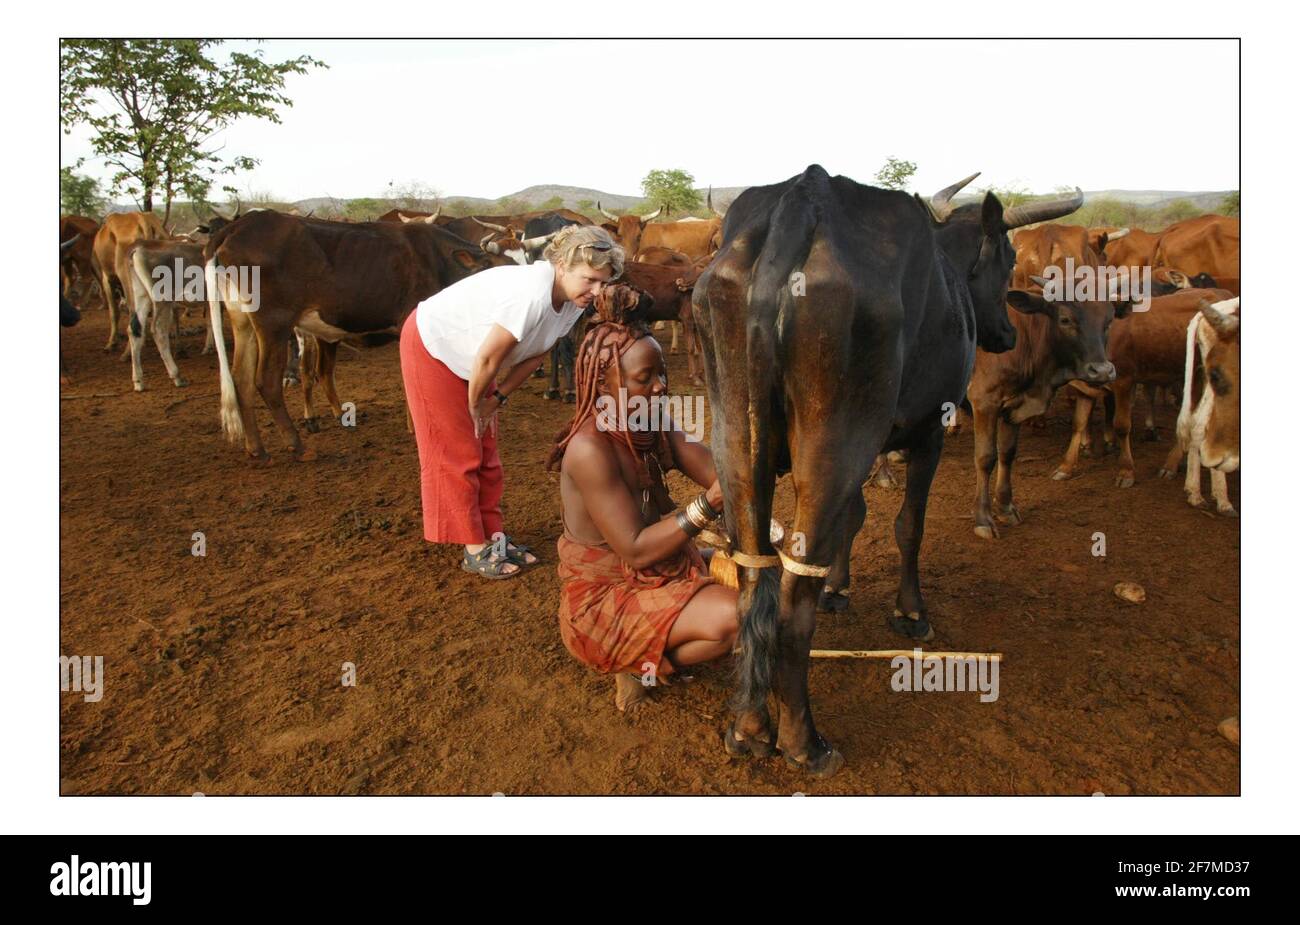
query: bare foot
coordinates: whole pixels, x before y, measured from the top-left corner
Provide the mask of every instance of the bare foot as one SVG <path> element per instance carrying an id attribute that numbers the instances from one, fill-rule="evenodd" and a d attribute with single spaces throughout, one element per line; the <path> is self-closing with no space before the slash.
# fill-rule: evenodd
<path id="1" fill-rule="evenodd" d="M 615 699 L 616 705 L 620 712 L 628 714 L 635 712 L 642 705 L 650 700 L 649 686 L 643 685 L 639 675 L 628 673 L 620 673 L 615 676 L 616 688 Z"/>

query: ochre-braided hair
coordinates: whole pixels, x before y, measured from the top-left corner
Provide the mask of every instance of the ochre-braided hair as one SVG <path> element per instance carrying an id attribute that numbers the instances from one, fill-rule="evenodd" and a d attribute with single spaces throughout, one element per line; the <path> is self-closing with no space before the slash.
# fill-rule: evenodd
<path id="1" fill-rule="evenodd" d="M 572 421 L 558 432 L 546 462 L 546 468 L 551 471 L 560 464 L 568 443 L 584 424 L 598 413 L 599 383 L 611 365 L 615 370 L 616 390 L 623 387 L 620 359 L 637 341 L 651 335 L 639 307 L 644 299 L 649 299 L 628 285 L 616 284 L 605 289 L 596 297 L 594 307 L 598 321 L 587 331 L 579 348 L 575 364 L 576 407 Z M 664 428 L 653 431 L 605 431 L 611 438 L 622 438 L 637 461 L 641 489 L 648 489 L 656 482 L 650 475 L 647 459 L 652 455 L 657 459 L 660 482 L 664 470 L 673 466 L 672 452 Z"/>

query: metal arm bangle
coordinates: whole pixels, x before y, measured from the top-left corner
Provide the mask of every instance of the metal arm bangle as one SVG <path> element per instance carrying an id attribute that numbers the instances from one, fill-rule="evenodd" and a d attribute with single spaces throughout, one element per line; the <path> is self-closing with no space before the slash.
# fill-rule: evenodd
<path id="1" fill-rule="evenodd" d="M 695 537 L 701 532 L 702 528 L 691 521 L 685 509 L 676 512 L 676 522 L 679 528 L 683 530 L 689 537 Z"/>

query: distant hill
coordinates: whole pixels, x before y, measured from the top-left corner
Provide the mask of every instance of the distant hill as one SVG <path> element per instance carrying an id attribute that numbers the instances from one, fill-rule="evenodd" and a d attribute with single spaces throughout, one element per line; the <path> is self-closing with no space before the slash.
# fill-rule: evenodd
<path id="1" fill-rule="evenodd" d="M 578 210 L 582 201 L 598 202 L 609 211 L 620 212 L 641 204 L 643 196 L 620 194 L 589 188 L 550 184 L 541 184 L 527 187 L 501 198 L 528 203 L 536 207 L 556 197 L 561 198 L 564 208 Z M 1215 211 L 1229 191 L 1130 190 L 1108 189 L 1084 191 L 1085 203 L 1100 199 L 1116 200 L 1155 209 L 1185 199 L 1204 211 Z M 313 197 L 282 205 L 296 207 L 305 214 L 314 210 L 318 214 L 343 212 L 348 200 L 335 197 Z M 449 194 L 442 197 L 442 203 L 457 202 L 480 214 L 498 212 L 500 200 L 465 195 Z M 723 212 L 747 187 L 713 187 L 713 205 Z M 112 205 L 108 211 L 134 211 L 135 205 Z M 968 201 L 974 197 L 958 195 L 956 202 Z M 708 188 L 702 187 L 698 189 L 702 199 Z M 174 209 L 187 204 L 175 203 Z"/>

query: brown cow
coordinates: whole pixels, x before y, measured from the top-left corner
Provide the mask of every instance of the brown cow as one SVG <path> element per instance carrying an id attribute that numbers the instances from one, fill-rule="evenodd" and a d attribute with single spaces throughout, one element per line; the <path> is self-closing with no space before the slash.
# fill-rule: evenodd
<path id="1" fill-rule="evenodd" d="M 1118 238 L 1110 237 L 1104 247 L 1104 255 L 1106 264 L 1113 267 L 1151 266 L 1160 234 L 1131 228 L 1126 235 Z"/>
<path id="2" fill-rule="evenodd" d="M 69 215 L 60 217 L 60 231 L 62 286 L 63 295 L 75 303 L 84 300 L 86 304 L 78 307 L 89 308 L 93 305 L 91 296 L 99 287 L 98 277 L 93 266 L 93 242 L 100 226 L 98 222 L 84 216 Z M 62 245 L 75 239 L 73 245 L 65 250 Z M 74 289 L 80 289 L 79 298 L 73 299 Z"/>
<path id="3" fill-rule="evenodd" d="M 1200 488 L 1200 469 L 1202 463 L 1210 468 L 1212 494 L 1219 514 L 1237 516 L 1227 494 L 1226 474 L 1238 470 L 1240 458 L 1240 297 L 1212 304 L 1203 301 L 1188 325 L 1186 344 L 1184 391 L 1177 429 L 1178 442 L 1166 460 L 1159 475 L 1165 478 L 1173 478 L 1183 450 L 1187 452 L 1187 475 L 1184 486 L 1189 504 L 1198 509 L 1205 504 Z M 1204 373 L 1199 382 L 1194 381 L 1192 371 L 1198 362 Z M 1199 396 L 1193 396 L 1197 384 L 1202 390 Z"/>
<path id="4" fill-rule="evenodd" d="M 642 237 L 649 223 L 663 211 L 662 207 L 654 212 L 644 216 L 639 216 L 628 214 L 620 217 L 602 208 L 598 202 L 598 209 L 614 226 L 611 232 L 628 257 L 633 257 L 638 251 L 641 245 Z M 608 231 L 610 226 L 604 225 Z"/>
<path id="5" fill-rule="evenodd" d="M 118 344 L 118 296 L 125 296 L 124 281 L 131 271 L 126 257 L 131 246 L 139 241 L 166 239 L 168 235 L 158 217 L 151 212 L 109 213 L 95 237 L 93 247 L 93 262 L 108 309 L 110 334 L 104 351 L 112 351 Z"/>
<path id="6" fill-rule="evenodd" d="M 1125 317 L 1133 304 L 1129 301 L 1092 301 L 1046 300 L 1041 292 L 1015 288 L 1008 292 L 1009 318 L 1017 332 L 1014 349 L 997 355 L 979 349 L 967 393 L 971 405 L 975 436 L 976 490 L 975 534 L 989 540 L 1000 536 L 990 498 L 990 480 L 996 463 L 997 520 L 1010 526 L 1022 522 L 1013 502 L 1011 475 L 1021 422 L 1046 411 L 1057 389 L 1074 378 L 1099 386 L 1112 380 L 1116 372 L 1106 353 L 1107 334 L 1113 320 Z M 1028 282 L 1039 288 L 1048 283 L 1042 277 L 1031 277 Z"/>
<path id="7" fill-rule="evenodd" d="M 1068 479 L 1076 474 L 1079 453 L 1095 401 L 1109 392 L 1114 396 L 1113 432 L 1119 451 L 1119 472 L 1115 480 L 1116 487 L 1127 488 L 1134 484 L 1135 474 L 1130 441 L 1134 388 L 1139 381 L 1151 396 L 1154 385 L 1170 388 L 1182 385 L 1184 378 L 1184 336 L 1190 319 L 1204 300 L 1216 301 L 1231 298 L 1231 292 L 1215 289 L 1185 289 L 1172 294 L 1152 298 L 1147 310 L 1134 312 L 1111 325 L 1106 351 L 1115 368 L 1115 380 L 1099 388 L 1079 382 L 1069 384 L 1080 393 L 1076 398 L 1073 435 L 1063 460 L 1051 477 L 1056 480 Z"/>
<path id="8" fill-rule="evenodd" d="M 292 330 L 296 327 L 319 338 L 321 376 L 335 416 L 343 416 L 331 381 L 338 342 L 357 335 L 370 342 L 392 338 L 415 305 L 451 284 L 479 270 L 509 263 L 508 259 L 488 253 L 436 225 L 423 223 L 342 223 L 265 212 L 248 215 L 216 233 L 204 248 L 206 285 L 221 378 L 221 417 L 224 431 L 231 441 L 242 439 L 249 457 L 264 463 L 269 459 L 259 434 L 253 403 L 255 393 L 261 396 L 297 460 L 311 459 L 315 453 L 305 447 L 284 404 L 282 383 Z M 224 302 L 234 330 L 234 364 L 228 362 L 221 327 L 221 307 Z"/>
<path id="9" fill-rule="evenodd" d="M 1230 290 L 1235 295 L 1240 295 L 1240 219 L 1210 214 L 1175 223 L 1161 234 L 1151 263 L 1152 267 L 1171 267 L 1193 277 L 1203 273 L 1213 278 L 1220 287 Z"/>
<path id="10" fill-rule="evenodd" d="M 663 320 L 681 323 L 685 331 L 688 361 L 688 379 L 693 386 L 703 386 L 702 370 L 696 352 L 691 351 L 690 346 L 695 340 L 694 321 L 691 306 L 691 294 L 703 268 L 692 267 L 686 270 L 672 266 L 661 266 L 635 262 L 625 263 L 621 281 L 650 296 L 654 302 L 653 306 L 643 312 L 643 317 L 652 322 Z"/>

